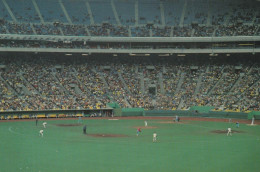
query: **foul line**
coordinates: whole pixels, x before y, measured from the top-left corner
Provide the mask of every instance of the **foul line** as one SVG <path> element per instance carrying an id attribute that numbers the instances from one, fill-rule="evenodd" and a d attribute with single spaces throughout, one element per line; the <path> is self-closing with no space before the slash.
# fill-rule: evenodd
<path id="1" fill-rule="evenodd" d="M 12 126 L 11 128 L 10 126 L 8 130 L 12 133 L 20 135 L 25 135 L 20 133 L 19 133 L 12 130 Z"/>

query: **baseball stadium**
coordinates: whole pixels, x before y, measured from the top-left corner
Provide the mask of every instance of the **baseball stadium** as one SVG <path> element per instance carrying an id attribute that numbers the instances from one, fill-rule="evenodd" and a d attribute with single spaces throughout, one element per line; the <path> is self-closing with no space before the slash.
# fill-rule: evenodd
<path id="1" fill-rule="evenodd" d="M 260 0 L 238 0 L 234 1 L 222 0 L 0 0 L 0 160 L 0 172 L 166 172 L 260 172 Z"/>

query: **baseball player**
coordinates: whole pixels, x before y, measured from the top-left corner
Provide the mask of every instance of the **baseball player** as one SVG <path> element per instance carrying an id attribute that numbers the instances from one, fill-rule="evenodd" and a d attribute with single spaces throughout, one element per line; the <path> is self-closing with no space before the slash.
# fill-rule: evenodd
<path id="1" fill-rule="evenodd" d="M 43 130 L 40 130 L 39 132 L 39 136 L 42 136 L 43 138 Z"/>
<path id="2" fill-rule="evenodd" d="M 255 117 L 253 116 L 252 120 L 251 125 L 255 125 L 254 124 Z"/>
<path id="3" fill-rule="evenodd" d="M 138 128 L 137 130 L 137 134 L 136 134 L 138 137 L 141 132 L 141 128 Z"/>
<path id="4" fill-rule="evenodd" d="M 86 134 L 87 125 L 84 125 L 83 130 L 83 134 Z"/>
<path id="5" fill-rule="evenodd" d="M 43 127 L 46 128 L 47 122 L 43 122 Z"/>
<path id="6" fill-rule="evenodd" d="M 232 128 L 228 128 L 227 137 L 228 135 L 232 136 L 231 129 Z"/>
<path id="7" fill-rule="evenodd" d="M 155 131 L 153 134 L 153 142 L 156 142 L 157 140 L 157 133 Z"/>
<path id="8" fill-rule="evenodd" d="M 148 125 L 147 121 L 144 121 L 145 127 L 149 126 Z"/>
<path id="9" fill-rule="evenodd" d="M 239 128 L 239 122 L 236 122 L 236 127 Z"/>
<path id="10" fill-rule="evenodd" d="M 176 115 L 175 120 L 175 122 L 179 122 L 180 119 L 179 119 L 178 115 Z"/>
<path id="11" fill-rule="evenodd" d="M 78 118 L 78 123 L 82 123 L 82 117 L 80 115 Z"/>

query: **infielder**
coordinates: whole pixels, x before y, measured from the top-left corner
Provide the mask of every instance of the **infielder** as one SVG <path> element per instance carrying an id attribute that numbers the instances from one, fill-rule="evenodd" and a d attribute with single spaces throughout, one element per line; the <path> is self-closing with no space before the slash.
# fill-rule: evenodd
<path id="1" fill-rule="evenodd" d="M 227 137 L 228 135 L 232 136 L 231 129 L 232 128 L 228 128 Z"/>
<path id="2" fill-rule="evenodd" d="M 43 122 L 43 127 L 46 128 L 47 122 Z"/>
<path id="3" fill-rule="evenodd" d="M 254 119 L 255 121 L 254 115 L 252 119 L 251 125 L 254 125 Z"/>
<path id="4" fill-rule="evenodd" d="M 153 134 L 153 142 L 156 142 L 157 140 L 157 133 L 155 131 Z"/>
<path id="5" fill-rule="evenodd" d="M 138 137 L 141 132 L 141 128 L 138 128 L 137 130 L 137 134 L 136 134 Z"/>
<path id="6" fill-rule="evenodd" d="M 239 122 L 236 122 L 236 127 L 239 128 Z"/>
<path id="7" fill-rule="evenodd" d="M 42 136 L 43 138 L 43 130 L 40 130 L 39 132 L 39 136 Z"/>

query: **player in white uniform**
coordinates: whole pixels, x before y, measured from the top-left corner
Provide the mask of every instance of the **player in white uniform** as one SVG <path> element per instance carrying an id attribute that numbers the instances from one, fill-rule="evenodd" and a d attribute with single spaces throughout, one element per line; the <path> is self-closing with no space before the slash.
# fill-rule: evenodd
<path id="1" fill-rule="evenodd" d="M 157 133 L 155 131 L 153 134 L 153 142 L 156 142 L 157 140 Z"/>
<path id="2" fill-rule="evenodd" d="M 43 122 L 44 129 L 45 127 L 46 129 L 47 122 Z"/>
<path id="3" fill-rule="evenodd" d="M 251 125 L 254 125 L 254 122 L 255 118 L 253 116 L 252 120 Z"/>
<path id="4" fill-rule="evenodd" d="M 145 127 L 149 126 L 148 125 L 147 121 L 144 121 Z"/>
<path id="5" fill-rule="evenodd" d="M 228 135 L 232 136 L 231 129 L 232 128 L 228 128 L 227 137 Z"/>
<path id="6" fill-rule="evenodd" d="M 39 133 L 39 135 L 43 137 L 43 130 L 40 130 Z"/>

